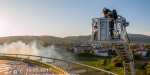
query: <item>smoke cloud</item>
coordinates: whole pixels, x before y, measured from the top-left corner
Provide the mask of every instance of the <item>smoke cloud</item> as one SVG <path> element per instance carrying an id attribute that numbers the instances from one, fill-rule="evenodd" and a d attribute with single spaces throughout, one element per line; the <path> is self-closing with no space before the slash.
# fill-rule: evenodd
<path id="1" fill-rule="evenodd" d="M 42 47 L 44 46 L 37 47 L 37 41 L 33 41 L 28 44 L 24 43 L 21 41 L 15 41 L 17 42 L 13 42 L 9 44 L 5 43 L 2 45 L 0 45 L 0 53 L 4 53 L 15 54 L 20 54 L 35 55 L 42 56 L 54 58 L 62 59 L 62 55 L 61 57 L 54 49 L 54 45 L 52 45 L 48 47 Z"/>

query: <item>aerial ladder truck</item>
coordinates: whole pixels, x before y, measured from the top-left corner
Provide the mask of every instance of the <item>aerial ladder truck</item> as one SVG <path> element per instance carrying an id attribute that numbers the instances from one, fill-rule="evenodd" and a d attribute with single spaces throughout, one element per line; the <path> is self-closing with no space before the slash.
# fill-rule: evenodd
<path id="1" fill-rule="evenodd" d="M 113 34 L 114 32 L 114 39 L 111 39 L 110 32 L 109 21 L 110 23 L 109 19 L 104 17 L 100 18 L 93 18 L 92 21 L 92 32 L 90 41 L 93 43 L 95 42 L 95 43 L 99 42 L 97 43 L 110 43 L 111 45 L 115 50 L 118 55 L 122 58 L 124 67 L 124 75 L 134 75 L 134 60 L 132 50 L 130 48 L 130 42 L 126 29 L 127 26 L 129 26 L 129 22 L 126 22 L 126 19 L 123 17 L 119 15 L 117 16 L 119 17 L 115 20 Z M 95 27 L 96 25 L 96 29 Z"/>

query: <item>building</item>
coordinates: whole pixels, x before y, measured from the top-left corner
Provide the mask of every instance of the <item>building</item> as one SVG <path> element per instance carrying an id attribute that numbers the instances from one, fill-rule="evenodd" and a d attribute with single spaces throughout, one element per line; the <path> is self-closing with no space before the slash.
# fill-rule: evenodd
<path id="1" fill-rule="evenodd" d="M 76 54 L 78 54 L 85 51 L 86 49 L 87 52 L 91 50 L 93 50 L 95 55 L 102 56 L 108 56 L 108 50 L 112 48 L 108 47 L 98 47 L 88 46 L 84 46 L 80 45 L 82 46 L 77 46 L 73 47 L 75 55 Z"/>
<path id="2" fill-rule="evenodd" d="M 100 44 L 92 44 L 90 45 L 94 48 L 99 47 L 104 47 Z"/>
<path id="3" fill-rule="evenodd" d="M 135 50 L 141 46 L 135 45 L 131 45 L 130 48 L 132 51 L 137 51 Z"/>
<path id="4" fill-rule="evenodd" d="M 108 56 L 108 52 L 109 48 L 107 47 L 96 47 L 98 48 L 93 48 L 94 54 L 100 56 Z"/>
<path id="5" fill-rule="evenodd" d="M 91 46 L 76 46 L 74 47 L 73 47 L 75 55 L 76 54 L 78 54 L 84 51 L 85 50 L 89 51 L 92 50 L 93 47 Z"/>
<path id="6" fill-rule="evenodd" d="M 81 42 L 75 42 L 74 41 L 73 46 L 80 46 L 81 44 Z"/>
<path id="7" fill-rule="evenodd" d="M 143 46 L 139 46 L 139 47 L 134 49 L 135 52 L 137 52 L 143 56 L 141 57 L 145 57 L 148 51 L 148 48 Z"/>

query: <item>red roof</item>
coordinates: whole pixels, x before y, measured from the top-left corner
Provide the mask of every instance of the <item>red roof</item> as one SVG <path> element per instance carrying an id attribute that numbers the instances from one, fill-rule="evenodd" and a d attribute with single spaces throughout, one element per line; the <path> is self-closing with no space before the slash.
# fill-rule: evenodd
<path id="1" fill-rule="evenodd" d="M 134 45 L 129 47 L 132 49 L 135 49 L 141 47 L 137 45 Z"/>
<path id="2" fill-rule="evenodd" d="M 145 48 L 141 49 L 143 48 L 137 48 L 136 51 L 146 51 L 146 49 Z"/>

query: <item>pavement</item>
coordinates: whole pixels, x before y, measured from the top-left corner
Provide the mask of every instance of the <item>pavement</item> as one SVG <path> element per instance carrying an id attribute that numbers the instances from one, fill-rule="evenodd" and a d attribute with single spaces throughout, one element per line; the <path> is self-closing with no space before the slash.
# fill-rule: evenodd
<path id="1" fill-rule="evenodd" d="M 22 63 L 20 64 L 16 66 L 15 66 L 12 64 L 7 64 L 9 61 L 10 63 L 14 62 L 12 63 L 16 62 L 14 63 L 19 62 L 21 61 L 14 61 L 8 60 L 0 59 L 0 75 L 8 75 L 8 73 L 11 75 L 58 75 L 58 74 L 50 69 L 46 68 L 36 65 L 29 63 L 20 62 Z"/>

